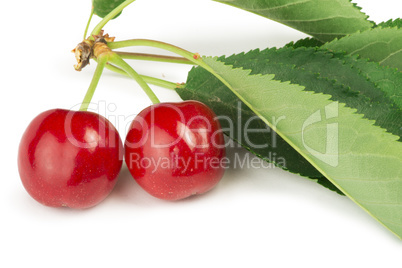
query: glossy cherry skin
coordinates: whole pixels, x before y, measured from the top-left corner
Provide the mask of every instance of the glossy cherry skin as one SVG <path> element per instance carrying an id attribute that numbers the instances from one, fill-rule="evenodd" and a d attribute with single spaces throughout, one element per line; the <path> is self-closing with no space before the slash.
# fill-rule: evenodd
<path id="1" fill-rule="evenodd" d="M 18 157 L 18 167 L 22 183 L 29 194 L 36 200 L 44 205 L 54 207 L 87 208 L 97 205 L 111 192 L 115 184 L 122 165 L 123 147 L 119 134 L 112 124 L 105 118 L 92 112 L 72 111 L 60 109 L 53 109 L 40 114 L 29 124 L 20 142 Z"/>
<path id="2" fill-rule="evenodd" d="M 225 156 L 225 140 L 218 120 L 212 110 L 201 102 L 193 101 L 186 101 L 178 103 L 162 103 L 153 105 L 140 112 L 131 124 L 125 143 L 125 160 L 128 168 L 134 178 L 142 188 L 155 197 L 166 200 L 179 200 L 197 194 L 205 193 L 214 187 L 224 175 L 225 167 L 222 162 Z"/>

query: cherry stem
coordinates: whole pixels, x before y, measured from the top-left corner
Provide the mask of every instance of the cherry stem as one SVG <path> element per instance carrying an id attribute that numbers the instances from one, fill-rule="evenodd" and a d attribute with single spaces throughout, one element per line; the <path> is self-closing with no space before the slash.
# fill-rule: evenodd
<path id="1" fill-rule="evenodd" d="M 145 82 L 152 84 L 156 86 L 162 87 L 168 89 L 174 90 L 179 86 L 177 85 L 179 84 L 175 83 L 161 79 L 160 79 L 153 77 L 142 75 L 141 76 Z"/>
<path id="2" fill-rule="evenodd" d="M 183 57 L 178 57 L 162 55 L 149 54 L 145 53 L 139 53 L 123 52 L 119 52 L 115 51 L 116 55 L 117 54 L 124 59 L 137 60 L 155 61 L 160 62 L 174 63 L 181 64 L 185 64 L 194 65 L 194 63 L 187 59 Z"/>
<path id="3" fill-rule="evenodd" d="M 83 101 L 79 110 L 82 111 L 87 111 L 88 108 L 94 94 L 99 81 L 107 61 L 108 61 L 108 56 L 104 55 L 102 55 L 98 57 L 98 63 L 96 69 L 89 87 Z"/>
<path id="4" fill-rule="evenodd" d="M 161 79 L 160 79 L 153 77 L 142 75 L 140 75 L 141 77 L 146 83 L 153 84 L 153 85 L 165 88 L 172 90 L 174 90 L 180 85 L 177 83 L 175 83 Z M 131 78 L 125 71 L 109 63 L 106 66 L 106 68 L 112 71 L 117 73 Z"/>
<path id="5" fill-rule="evenodd" d="M 109 62 L 119 67 L 124 71 L 132 78 L 136 81 L 148 96 L 153 103 L 156 104 L 161 102 L 159 100 L 152 90 L 140 75 L 128 64 L 118 55 L 116 53 L 112 53 L 109 59 Z"/>
<path id="6" fill-rule="evenodd" d="M 122 3 L 113 10 L 107 15 L 96 25 L 91 34 L 91 38 L 90 36 L 91 39 L 93 35 L 98 35 L 99 33 L 109 21 L 117 16 L 122 10 L 136 0 L 126 0 L 126 1 Z"/>
<path id="7" fill-rule="evenodd" d="M 172 52 L 183 57 L 196 65 L 200 65 L 201 61 L 202 62 L 201 58 L 198 54 L 192 53 L 179 47 L 166 43 L 158 41 L 145 39 L 134 39 L 130 40 L 112 42 L 109 42 L 107 46 L 111 49 L 115 49 L 127 47 L 138 46 L 144 46 L 158 48 L 168 51 Z"/>
<path id="8" fill-rule="evenodd" d="M 158 41 L 145 39 L 134 39 L 130 40 L 111 42 L 107 43 L 110 49 L 115 49 L 134 46 L 145 46 L 157 48 L 172 52 L 183 57 L 194 64 L 199 66 L 203 68 L 212 74 L 230 88 L 230 86 L 225 79 L 224 79 L 214 70 L 207 64 L 203 60 L 201 56 L 197 53 L 193 53 L 179 47 L 166 43 Z"/>
<path id="9" fill-rule="evenodd" d="M 90 24 L 92 20 L 92 18 L 94 14 L 94 8 L 92 4 L 90 16 L 87 23 L 85 30 L 83 39 L 86 39 L 87 38 L 87 34 L 89 29 Z"/>

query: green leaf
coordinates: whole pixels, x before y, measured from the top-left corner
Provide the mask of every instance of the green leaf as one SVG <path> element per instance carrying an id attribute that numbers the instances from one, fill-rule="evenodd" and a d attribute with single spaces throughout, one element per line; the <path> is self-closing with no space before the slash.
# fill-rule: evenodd
<path id="1" fill-rule="evenodd" d="M 381 66 L 376 62 L 371 62 L 367 60 L 358 59 L 358 57 L 345 57 L 339 53 L 335 53 L 334 56 L 337 57 L 341 56 L 341 59 L 354 68 L 359 70 L 361 74 L 376 85 L 385 95 L 386 99 L 382 99 L 384 103 L 388 102 L 385 100 L 388 99 L 395 103 L 396 109 L 402 109 L 402 72 L 400 72 L 396 69 L 390 68 L 386 66 Z M 399 121 L 402 120 L 402 116 L 399 116 Z M 402 123 L 398 122 L 399 126 L 402 125 Z M 397 132 L 394 133 L 401 136 L 401 133 L 397 134 Z"/>
<path id="2" fill-rule="evenodd" d="M 227 58 L 221 57 L 220 60 L 237 68 L 250 69 L 252 74 L 275 74 L 275 80 L 288 81 L 293 83 L 303 85 L 307 90 L 322 93 L 330 94 L 332 100 L 345 103 L 349 107 L 354 108 L 368 119 L 375 120 L 375 124 L 398 136 L 402 136 L 402 111 L 400 107 L 396 107 L 394 100 L 401 100 L 395 94 L 401 94 L 402 74 L 367 61 L 337 53 L 332 53 L 326 50 L 311 48 L 285 48 L 277 49 L 273 48 L 262 51 L 255 50 L 245 54 L 234 55 Z"/>
<path id="3" fill-rule="evenodd" d="M 376 62 L 382 65 L 397 68 L 402 72 L 402 29 L 394 28 L 385 28 L 377 27 L 370 30 L 356 33 L 331 42 L 324 45 L 321 47 L 335 51 L 343 51 L 351 55 L 358 55 L 362 58 L 366 58 Z"/>
<path id="4" fill-rule="evenodd" d="M 375 84 L 386 96 L 387 98 L 392 100 L 401 110 L 402 108 L 402 73 L 395 69 L 385 66 L 381 66 L 376 62 L 371 62 L 366 59 L 359 59 L 355 56 L 351 57 L 347 57 L 344 53 L 333 53 L 333 56 L 338 58 L 351 68 L 353 68 L 368 80 Z M 318 48 L 324 44 L 313 38 L 307 38 L 295 42 L 291 42 L 284 47 L 289 48 L 293 48 L 293 49 L 306 47 Z M 288 60 L 284 57 L 281 62 Z M 314 71 L 318 72 L 321 70 L 317 69 Z M 292 61 L 292 57 L 287 59 Z M 400 133 L 396 133 L 394 134 L 400 135 Z M 401 23 L 402 20 L 398 19 Z"/>
<path id="5" fill-rule="evenodd" d="M 294 49 L 303 47 L 307 48 L 308 47 L 321 47 L 324 43 L 314 38 L 306 38 L 304 39 L 299 40 L 295 42 L 293 42 L 293 41 L 285 45 L 285 47 L 294 48 Z"/>
<path id="6" fill-rule="evenodd" d="M 374 24 L 367 20 L 367 15 L 361 12 L 359 7 L 347 0 L 279 0 L 275 1 L 257 0 L 214 0 L 216 1 L 240 8 L 284 24 L 301 31 L 314 37 L 321 41 L 326 42 L 353 33 L 370 29 Z"/>
<path id="7" fill-rule="evenodd" d="M 367 80 L 366 76 L 373 77 L 387 86 L 397 86 L 398 79 L 402 81 L 402 73 L 396 72 L 394 77 L 386 77 L 389 70 L 373 63 L 340 54 L 333 54 L 325 50 L 308 49 L 304 48 L 297 49 L 285 48 L 275 49 L 256 50 L 227 57 L 220 57 L 220 60 L 234 66 L 252 70 L 251 74 L 275 74 L 276 80 L 287 81 L 305 86 L 307 90 L 329 94 L 332 100 L 343 102 L 349 107 L 356 108 L 358 112 L 364 114 L 367 118 L 375 120 L 376 124 L 401 137 L 402 114 L 401 110 L 393 106 L 393 102 L 382 93 L 381 89 Z M 286 159 L 285 165 L 276 164 L 280 167 L 293 173 L 312 178 L 317 179 L 319 183 L 333 190 L 337 188 L 331 184 L 313 167 L 282 139 L 271 134 L 274 132 L 265 133 L 267 126 L 263 121 L 255 118 L 255 114 L 249 109 L 243 105 L 239 105 L 240 100 L 232 93 L 210 73 L 201 68 L 194 68 L 189 74 L 186 88 L 177 90 L 182 99 L 196 99 L 205 103 L 213 109 L 220 117 L 232 119 L 230 125 L 226 120 L 220 121 L 227 130 L 231 124 L 233 131 L 226 131 L 226 134 L 256 155 L 263 159 L 274 163 L 279 159 Z M 241 130 L 247 125 L 248 129 L 259 130 L 254 135 Z M 262 148 L 256 148 L 252 144 L 263 144 L 267 142 L 270 146 Z M 363 88 L 361 92 L 350 89 L 350 87 Z M 363 73 L 356 67 L 357 65 L 367 73 Z M 334 79 L 338 77 L 342 83 Z M 348 79 L 354 82 L 349 84 Z M 370 69 L 365 65 L 374 67 Z M 372 102 L 373 98 L 378 102 Z"/>
<path id="8" fill-rule="evenodd" d="M 103 18 L 108 14 L 114 9 L 126 0 L 93 0 L 92 3 L 93 3 L 94 13 L 100 17 Z M 117 18 L 121 13 L 121 12 L 115 17 L 113 18 Z"/>
<path id="9" fill-rule="evenodd" d="M 352 200 L 399 237 L 402 236 L 402 143 L 397 142 L 398 137 L 386 132 L 382 128 L 373 125 L 373 122 L 363 118 L 352 109 L 347 107 L 343 104 L 329 100 L 331 96 L 324 94 L 318 94 L 304 90 L 302 86 L 273 80 L 274 75 L 250 75 L 250 70 L 234 69 L 212 58 L 203 58 L 203 66 L 211 71 L 256 114 L 310 163 Z M 279 118 L 285 118 L 278 123 L 274 121 Z"/>
<path id="10" fill-rule="evenodd" d="M 379 27 L 386 28 L 388 27 L 391 28 L 395 27 L 400 28 L 402 28 L 402 19 L 400 18 L 393 20 L 391 19 L 385 22 L 382 22 L 375 27 Z"/>

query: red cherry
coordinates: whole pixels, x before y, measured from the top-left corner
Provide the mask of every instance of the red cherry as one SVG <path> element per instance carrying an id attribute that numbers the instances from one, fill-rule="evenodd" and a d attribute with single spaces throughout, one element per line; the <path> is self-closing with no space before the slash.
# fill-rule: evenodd
<path id="1" fill-rule="evenodd" d="M 19 173 L 23 184 L 28 193 L 37 201 L 47 206 L 55 207 L 66 206 L 72 208 L 86 208 L 94 206 L 103 200 L 112 190 L 116 182 L 122 163 L 123 146 L 117 130 L 107 119 L 95 113 L 78 111 L 78 112 L 59 109 L 54 109 L 42 113 L 33 120 L 24 133 L 19 147 L 18 162 Z"/>
<path id="2" fill-rule="evenodd" d="M 132 175 L 141 187 L 157 198 L 168 200 L 179 200 L 195 194 L 202 194 L 213 188 L 223 176 L 225 168 L 223 161 L 225 157 L 224 138 L 219 122 L 212 110 L 201 102 L 193 101 L 187 101 L 178 103 L 162 103 L 153 105 L 140 112 L 131 124 L 125 143 L 125 161 Z"/>

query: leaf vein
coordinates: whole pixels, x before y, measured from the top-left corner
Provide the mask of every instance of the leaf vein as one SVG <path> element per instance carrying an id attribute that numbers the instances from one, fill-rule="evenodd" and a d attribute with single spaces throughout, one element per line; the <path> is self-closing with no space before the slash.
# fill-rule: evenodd
<path id="1" fill-rule="evenodd" d="M 303 1 L 291 3 L 289 3 L 279 6 L 263 8 L 254 8 L 246 9 L 253 12 L 264 11 L 279 10 L 277 9 L 288 8 L 286 7 L 302 4 L 304 4 L 312 1 L 310 0 L 307 0 Z"/>
<path id="2" fill-rule="evenodd" d="M 307 22 L 319 22 L 327 20 L 340 19 L 356 19 L 356 17 L 352 17 L 348 16 L 336 15 L 338 16 L 325 17 L 327 18 L 312 19 L 306 20 L 308 19 L 302 20 L 279 20 L 282 22 L 296 22 L 300 23 Z"/>
<path id="3" fill-rule="evenodd" d="M 399 53 L 402 52 L 402 49 L 400 49 L 394 52 L 389 54 L 389 55 L 379 62 L 381 64 L 391 57 L 394 56 Z"/>

